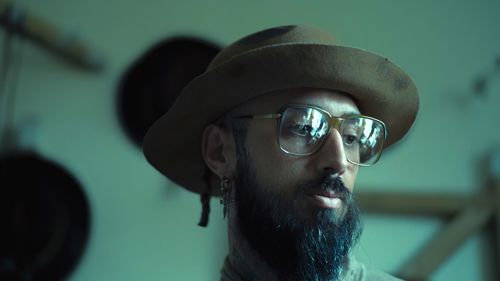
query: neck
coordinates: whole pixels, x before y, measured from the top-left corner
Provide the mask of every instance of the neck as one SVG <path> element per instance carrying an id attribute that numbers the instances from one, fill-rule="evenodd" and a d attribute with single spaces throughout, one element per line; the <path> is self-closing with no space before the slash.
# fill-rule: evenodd
<path id="1" fill-rule="evenodd" d="M 228 216 L 228 227 L 229 249 L 229 254 L 225 262 L 223 270 L 223 281 L 278 281 L 276 275 L 266 262 L 261 259 L 258 254 L 250 245 L 246 239 L 240 233 L 235 220 L 235 211 L 230 209 Z"/>

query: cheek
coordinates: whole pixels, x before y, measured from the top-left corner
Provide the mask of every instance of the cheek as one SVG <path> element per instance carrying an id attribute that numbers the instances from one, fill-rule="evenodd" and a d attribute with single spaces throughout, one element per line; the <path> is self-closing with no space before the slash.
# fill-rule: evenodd
<path id="1" fill-rule="evenodd" d="M 276 164 L 275 162 L 277 157 L 281 152 L 276 138 L 276 134 L 273 129 L 272 122 L 253 122 L 251 126 L 249 126 L 247 134 L 247 151 L 252 162 L 260 169 L 272 167 Z M 258 127 L 255 126 L 255 123 L 259 123 Z"/>
<path id="2" fill-rule="evenodd" d="M 276 135 L 275 128 L 274 124 L 260 124 L 260 128 L 249 128 L 247 142 L 247 150 L 249 158 L 260 180 L 273 185 L 286 187 L 288 182 L 293 182 L 304 172 L 304 168 L 301 164 L 299 158 L 288 156 L 280 149 Z"/>
<path id="3" fill-rule="evenodd" d="M 353 192 L 357 175 L 359 168 L 359 166 L 351 164 L 347 167 L 347 168 L 345 173 L 343 177 L 343 180 L 346 187 L 352 192 Z"/>
<path id="4" fill-rule="evenodd" d="M 277 151 L 266 151 L 266 153 L 255 155 L 257 159 L 251 161 L 258 181 L 263 186 L 270 189 L 275 194 L 280 194 L 281 198 L 292 197 L 298 184 L 308 178 L 306 174 L 305 164 L 295 158 L 292 158 L 287 156 L 279 150 Z"/>

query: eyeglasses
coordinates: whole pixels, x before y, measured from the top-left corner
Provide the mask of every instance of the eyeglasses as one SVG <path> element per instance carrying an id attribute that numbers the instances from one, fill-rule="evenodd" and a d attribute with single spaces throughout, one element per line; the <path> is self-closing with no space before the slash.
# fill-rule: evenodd
<path id="1" fill-rule="evenodd" d="M 233 117 L 237 119 L 278 119 L 278 140 L 281 150 L 286 153 L 297 156 L 303 156 L 312 155 L 320 149 L 328 135 L 332 127 L 340 133 L 347 160 L 351 163 L 362 166 L 369 166 L 375 164 L 380 157 L 383 149 L 385 139 L 387 134 L 385 124 L 381 121 L 374 118 L 358 114 L 341 117 L 331 116 L 329 112 L 317 107 L 305 105 L 288 105 L 281 109 L 278 113 L 259 115 L 248 115 Z"/>

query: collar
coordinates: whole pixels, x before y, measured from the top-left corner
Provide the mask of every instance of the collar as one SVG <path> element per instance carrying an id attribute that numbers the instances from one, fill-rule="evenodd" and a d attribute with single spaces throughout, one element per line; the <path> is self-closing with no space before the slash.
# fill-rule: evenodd
<path id="1" fill-rule="evenodd" d="M 364 280 L 365 276 L 365 270 L 363 264 L 360 263 L 351 255 L 346 258 L 344 267 L 344 271 L 342 272 L 340 280 L 345 281 L 360 281 Z M 221 277 L 220 281 L 257 281 L 259 280 L 254 280 L 247 276 L 242 276 L 236 269 L 232 264 L 228 256 L 225 259 L 223 268 L 221 270 Z"/>

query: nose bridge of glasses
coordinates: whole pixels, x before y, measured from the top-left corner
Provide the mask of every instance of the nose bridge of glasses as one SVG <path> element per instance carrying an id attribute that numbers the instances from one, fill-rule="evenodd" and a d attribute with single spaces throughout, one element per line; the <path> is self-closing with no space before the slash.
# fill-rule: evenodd
<path id="1" fill-rule="evenodd" d="M 325 139 L 332 139 L 329 141 L 332 141 L 338 145 L 341 150 L 345 153 L 345 150 L 342 139 L 341 125 L 343 120 L 344 119 L 340 117 L 330 116 L 328 120 L 329 129 L 327 135 L 326 133 Z"/>
<path id="2" fill-rule="evenodd" d="M 318 149 L 322 149 L 324 153 L 321 155 L 327 155 L 328 163 L 336 170 L 340 172 L 345 170 L 349 159 L 348 152 L 345 147 L 343 142 L 341 133 L 339 128 L 342 121 L 343 120 L 336 117 L 330 118 L 330 128 L 329 132 L 325 136 L 321 145 Z"/>
<path id="3" fill-rule="evenodd" d="M 330 130 L 332 129 L 336 129 L 339 133 L 341 133 L 340 126 L 341 128 L 341 124 L 344 118 L 340 117 L 331 116 L 330 118 L 329 116 L 329 122 L 328 122 Z"/>

